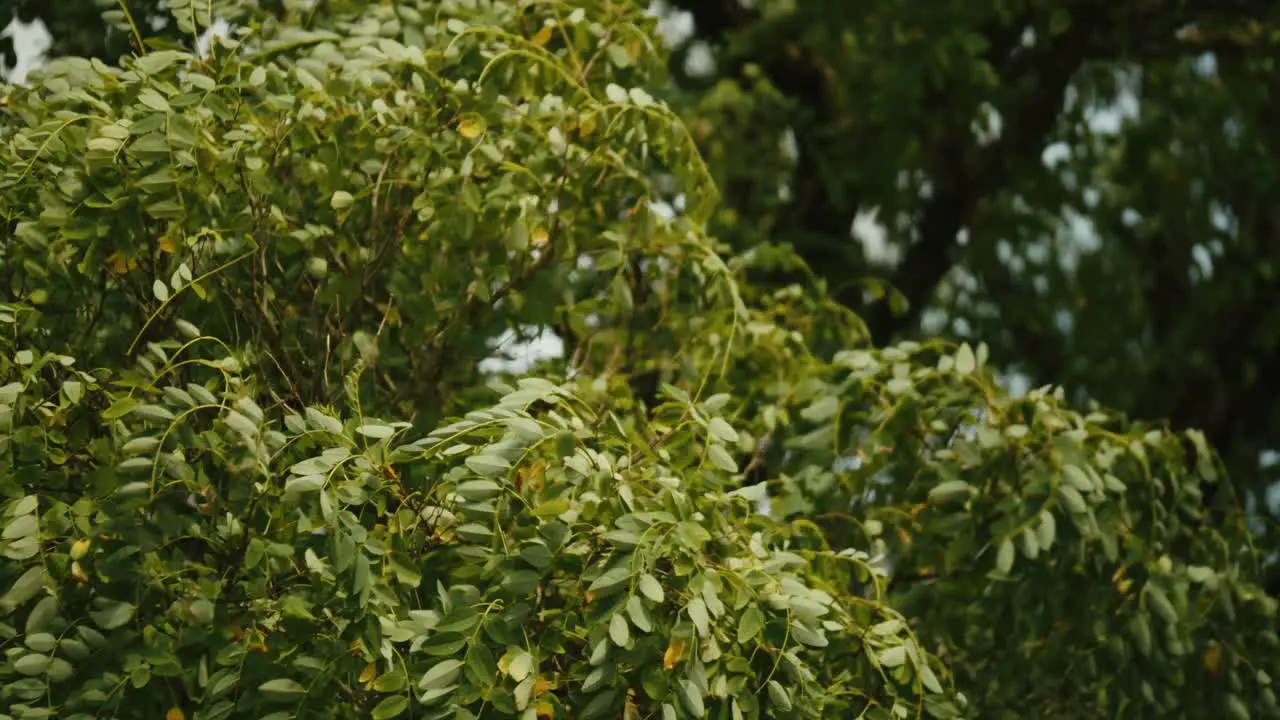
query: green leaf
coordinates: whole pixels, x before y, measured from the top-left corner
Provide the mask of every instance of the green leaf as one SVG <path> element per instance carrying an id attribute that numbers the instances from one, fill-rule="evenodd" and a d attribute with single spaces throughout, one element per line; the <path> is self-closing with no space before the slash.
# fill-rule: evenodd
<path id="1" fill-rule="evenodd" d="M 448 686 L 456 679 L 464 663 L 456 659 L 448 659 L 439 662 L 432 666 L 423 676 L 417 685 L 420 690 L 427 690 L 441 688 Z"/>
<path id="2" fill-rule="evenodd" d="M 1059 488 L 1059 493 L 1065 508 L 1070 512 L 1074 514 L 1082 514 L 1088 512 L 1088 505 L 1082 496 L 1074 487 L 1064 485 Z"/>
<path id="3" fill-rule="evenodd" d="M 356 432 L 364 436 L 376 439 L 385 439 L 393 436 L 396 432 L 395 428 L 386 425 L 378 424 L 367 424 L 356 427 Z"/>
<path id="4" fill-rule="evenodd" d="M 617 85 L 610 83 L 606 88 L 606 97 L 609 102 L 617 104 L 624 104 L 628 102 L 628 94 L 625 89 Z"/>
<path id="5" fill-rule="evenodd" d="M 619 566 L 606 571 L 593 581 L 588 587 L 588 591 L 599 594 L 615 589 L 630 582 L 631 576 L 629 568 L 623 566 Z"/>
<path id="6" fill-rule="evenodd" d="M 690 549 L 699 550 L 711 539 L 711 534 L 702 524 L 692 521 L 686 520 L 677 524 L 676 529 L 676 535 L 683 544 Z"/>
<path id="7" fill-rule="evenodd" d="M 163 51 L 151 51 L 134 58 L 132 62 L 133 67 L 148 75 L 156 75 L 179 63 L 184 63 L 192 59 L 191 53 L 174 50 L 167 50 Z M 174 4 L 169 7 L 176 7 Z"/>
<path id="8" fill-rule="evenodd" d="M 533 668 L 533 658 L 531 654 L 522 649 L 517 649 L 510 657 L 507 664 L 507 671 L 511 678 L 520 683 L 530 676 Z"/>
<path id="9" fill-rule="evenodd" d="M 159 112 L 167 112 L 171 109 L 169 104 L 165 97 L 152 88 L 144 88 L 139 94 L 138 99 L 143 105 L 152 110 Z"/>
<path id="10" fill-rule="evenodd" d="M 258 431 L 258 427 L 254 422 L 237 411 L 231 410 L 224 415 L 223 420 L 229 428 L 246 437 L 253 437 L 257 435 Z"/>
<path id="11" fill-rule="evenodd" d="M 510 461 L 500 456 L 489 454 L 481 454 L 466 458 L 465 463 L 468 468 L 479 475 L 491 477 L 502 475 L 512 467 Z"/>
<path id="12" fill-rule="evenodd" d="M 1156 585 L 1149 583 L 1144 586 L 1144 592 L 1148 607 L 1169 625 L 1177 625 L 1179 620 L 1177 612 L 1164 590 Z"/>
<path id="13" fill-rule="evenodd" d="M 16 579 L 2 597 L 3 605 L 8 605 L 8 610 L 2 614 L 6 614 L 14 608 L 21 606 L 36 595 L 44 587 L 47 577 L 45 569 L 41 564 L 28 569 Z M 5 610 L 1 606 L 0 611 Z"/>
<path id="14" fill-rule="evenodd" d="M 283 701 L 293 700 L 306 693 L 306 689 L 300 683 L 288 678 L 278 678 L 266 682 L 259 685 L 258 690 L 272 700 Z"/>
<path id="15" fill-rule="evenodd" d="M 639 576 L 638 585 L 640 592 L 653 602 L 660 605 L 664 602 L 664 589 L 655 577 L 648 573 L 644 573 Z"/>
<path id="16" fill-rule="evenodd" d="M 103 418 L 107 420 L 114 420 L 123 417 L 131 412 L 140 405 L 139 401 L 132 398 L 126 397 L 115 401 L 108 409 L 103 412 Z"/>
<path id="17" fill-rule="evenodd" d="M 746 645 L 759 636 L 764 624 L 764 614 L 756 607 L 750 606 L 743 611 L 739 619 L 737 630 L 737 639 L 740 644 Z"/>
<path id="18" fill-rule="evenodd" d="M 953 504 L 969 497 L 974 493 L 974 488 L 968 483 L 962 480 L 948 480 L 942 482 L 930 489 L 928 499 L 931 504 L 941 506 Z"/>
<path id="19" fill-rule="evenodd" d="M 686 711 L 694 718 L 701 718 L 705 716 L 705 707 L 702 693 L 698 686 L 690 679 L 685 679 L 676 686 L 678 699 Z"/>
<path id="20" fill-rule="evenodd" d="M 57 638 L 50 633 L 42 632 L 40 633 L 28 634 L 25 640 L 26 646 L 32 651 L 46 654 L 53 650 L 57 645 Z"/>
<path id="21" fill-rule="evenodd" d="M 493 498 L 502 492 L 502 485 L 491 480 L 473 480 L 459 484 L 457 488 L 457 492 L 469 501 L 481 501 Z"/>
<path id="22" fill-rule="evenodd" d="M 215 617 L 215 608 L 212 602 L 206 599 L 200 598 L 191 602 L 189 606 L 188 611 L 192 617 L 200 624 L 207 624 L 213 621 Z"/>
<path id="23" fill-rule="evenodd" d="M 639 597 L 634 595 L 628 598 L 626 606 L 627 613 L 634 625 L 640 630 L 645 633 L 652 632 L 653 628 L 652 622 L 644 603 Z"/>
<path id="24" fill-rule="evenodd" d="M 1015 558 L 1015 548 L 1013 542 L 1007 538 L 1002 540 L 998 547 L 996 559 L 996 570 L 1002 574 L 1007 575 L 1011 570 L 1013 566 Z"/>
<path id="25" fill-rule="evenodd" d="M 343 429 L 342 422 L 328 415 L 313 407 L 307 407 L 304 412 L 307 422 L 315 429 L 334 434 L 341 434 Z"/>
<path id="26" fill-rule="evenodd" d="M 409 708 L 409 699 L 403 695 L 396 695 L 385 698 L 374 707 L 372 711 L 372 718 L 375 720 L 388 720 L 402 715 Z"/>
<path id="27" fill-rule="evenodd" d="M 933 674 L 933 669 L 925 662 L 920 663 L 920 684 L 924 684 L 924 689 L 935 694 L 942 694 L 942 683 L 938 682 L 938 676 Z"/>
<path id="28" fill-rule="evenodd" d="M 738 467 L 737 463 L 724 446 L 718 443 L 711 443 L 708 448 L 708 457 L 716 467 L 726 472 L 733 473 L 738 473 Z"/>
<path id="29" fill-rule="evenodd" d="M 104 630 L 113 630 L 123 626 L 132 620 L 137 608 L 131 603 L 118 601 L 103 601 L 98 608 L 88 613 L 98 627 Z"/>
<path id="30" fill-rule="evenodd" d="M 699 636 L 707 637 L 710 631 L 709 616 L 704 600 L 701 597 L 692 599 L 685 609 Z"/>
<path id="31" fill-rule="evenodd" d="M 130 455 L 135 455 L 151 453 L 159 447 L 160 439 L 156 437 L 146 436 L 134 438 L 125 443 L 121 448 L 122 453 Z"/>
<path id="32" fill-rule="evenodd" d="M 39 504 L 39 496 L 31 494 L 23 496 L 15 503 L 11 507 L 8 514 L 12 517 L 16 517 L 34 513 L 38 510 Z"/>
<path id="33" fill-rule="evenodd" d="M 973 372 L 976 368 L 976 359 L 972 349 L 968 343 L 962 343 L 958 349 L 955 356 L 955 368 L 956 372 L 962 375 L 967 375 Z"/>
<path id="34" fill-rule="evenodd" d="M 1217 579 L 1217 573 L 1212 568 L 1200 565 L 1189 565 L 1186 569 L 1186 576 L 1193 582 L 1200 584 L 1211 583 Z"/>
<path id="35" fill-rule="evenodd" d="M 35 515 L 22 515 L 11 521 L 5 526 L 2 535 L 3 539 L 8 540 L 23 538 L 34 535 L 38 532 L 39 528 L 38 520 Z"/>
<path id="36" fill-rule="evenodd" d="M 1052 548 L 1056 538 L 1056 521 L 1052 513 L 1046 511 L 1042 511 L 1039 517 L 1040 521 L 1036 530 L 1038 543 L 1041 549 L 1047 552 Z"/>
<path id="37" fill-rule="evenodd" d="M 1248 720 L 1252 717 L 1247 705 L 1235 693 L 1227 693 L 1224 700 L 1226 715 L 1231 720 Z"/>
<path id="38" fill-rule="evenodd" d="M 1152 649 L 1152 639 L 1150 627 L 1145 614 L 1139 613 L 1132 618 L 1128 626 L 1130 632 L 1135 642 L 1136 646 L 1143 657 L 1149 657 Z"/>
<path id="39" fill-rule="evenodd" d="M 790 712 L 792 708 L 792 702 L 789 694 L 783 686 L 776 680 L 770 680 L 767 685 L 767 691 L 772 707 L 781 712 Z"/>
<path id="40" fill-rule="evenodd" d="M 614 613 L 610 620 L 609 629 L 609 634 L 612 641 L 619 647 L 625 648 L 630 639 L 629 627 L 625 618 L 622 613 Z"/>
<path id="41" fill-rule="evenodd" d="M 321 475 L 309 475 L 305 476 L 295 476 L 288 479 L 285 484 L 284 491 L 289 494 L 298 495 L 317 492 L 323 488 L 325 484 L 325 477 Z"/>
<path id="42" fill-rule="evenodd" d="M 132 414 L 145 420 L 156 422 L 169 422 L 175 419 L 174 414 L 169 410 L 163 406 L 151 404 L 137 406 L 133 409 Z"/>
<path id="43" fill-rule="evenodd" d="M 722 418 L 717 416 L 712 418 L 709 423 L 709 431 L 712 437 L 724 443 L 736 443 L 738 440 L 738 433 L 729 423 Z"/>
<path id="44" fill-rule="evenodd" d="M 53 657 L 42 654 L 27 654 L 18 658 L 13 664 L 13 668 L 19 673 L 26 676 L 37 676 L 45 673 L 52 663 Z"/>
<path id="45" fill-rule="evenodd" d="M 883 666 L 889 668 L 895 668 L 904 664 L 906 660 L 906 651 L 904 646 L 900 645 L 894 645 L 880 651 L 877 655 L 878 662 Z"/>
<path id="46" fill-rule="evenodd" d="M 825 423 L 835 417 L 840 411 L 840 399 L 834 395 L 824 395 L 800 411 L 800 417 L 811 423 Z"/>
<path id="47" fill-rule="evenodd" d="M 1082 493 L 1092 492 L 1095 487 L 1084 470 L 1077 466 L 1073 465 L 1065 465 L 1062 470 L 1062 476 L 1063 480 L 1076 490 Z"/>
<path id="48" fill-rule="evenodd" d="M 49 682 L 55 685 L 62 683 L 70 679 L 74 674 L 75 668 L 69 661 L 61 657 L 54 657 L 50 665 L 45 674 Z"/>

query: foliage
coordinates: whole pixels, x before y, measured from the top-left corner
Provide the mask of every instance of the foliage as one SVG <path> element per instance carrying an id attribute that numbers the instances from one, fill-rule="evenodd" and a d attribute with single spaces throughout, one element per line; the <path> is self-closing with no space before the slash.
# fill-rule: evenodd
<path id="1" fill-rule="evenodd" d="M 993 382 L 985 346 L 909 342 L 871 349 L 860 322 L 816 284 L 753 282 L 763 268 L 798 264 L 784 251 L 732 254 L 706 234 L 716 194 L 687 130 L 651 92 L 662 76 L 649 19 L 617 3 L 422 3 L 257 9 L 247 2 L 219 5 L 245 25 L 202 56 L 160 36 L 118 64 L 64 57 L 44 68 L 31 88 L 7 88 L 0 134 L 2 251 L 10 282 L 0 312 L 0 637 L 0 705 L 10 717 L 809 717 L 1277 717 L 1275 601 L 1257 588 L 1258 556 L 1230 491 L 1212 519 L 1200 498 L 1224 470 L 1202 436 L 1071 409 L 1055 388 L 1012 399 Z M 571 340 L 572 356 L 522 377 L 484 377 L 475 364 L 505 330 L 553 326 Z M 189 4 L 170 3 L 176 28 L 189 36 L 209 22 Z M 685 212 L 664 220 L 650 206 L 683 193 Z M 113 15 L 142 46 L 145 22 Z"/>
<path id="2" fill-rule="evenodd" d="M 6 483 L 39 488 L 6 504 L 5 555 L 16 562 L 4 598 L 5 636 L 26 646 L 8 655 L 4 694 L 19 718 L 48 703 L 75 717 L 151 717 L 171 707 L 197 708 L 195 718 L 255 716 L 396 717 L 410 710 L 427 717 L 615 716 L 619 712 L 697 717 L 731 705 L 744 715 L 823 717 L 911 688 L 877 676 L 872 653 L 909 652 L 923 664 L 922 652 L 897 614 L 881 605 L 831 595 L 811 563 L 834 552 L 797 554 L 777 548 L 778 527 L 756 516 L 723 472 L 636 444 L 616 418 L 596 416 L 599 391 L 526 379 L 492 405 L 408 443 L 404 425 L 357 415 L 341 419 L 318 407 L 281 415 L 257 406 L 229 355 L 215 361 L 187 358 L 213 339 L 202 337 L 153 357 L 162 364 L 146 383 L 112 395 L 110 380 L 74 370 L 57 355 L 33 356 L 6 388 L 15 465 Z M 673 443 L 705 442 L 700 424 L 684 422 L 671 434 Z M 210 382 L 177 384 L 188 364 L 210 368 Z M 857 556 L 844 558 L 872 588 L 871 573 Z M 940 691 L 936 674 L 920 663 L 919 679 Z"/>

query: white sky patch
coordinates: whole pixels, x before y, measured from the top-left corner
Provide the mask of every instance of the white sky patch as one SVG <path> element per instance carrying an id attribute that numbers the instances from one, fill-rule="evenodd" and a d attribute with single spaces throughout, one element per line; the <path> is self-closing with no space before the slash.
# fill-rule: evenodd
<path id="1" fill-rule="evenodd" d="M 790 161 L 795 163 L 799 158 L 799 147 L 797 137 L 793 128 L 789 127 L 784 130 L 780 140 L 780 150 L 785 158 Z"/>
<path id="2" fill-rule="evenodd" d="M 656 215 L 664 220 L 669 221 L 675 217 L 676 211 L 672 204 L 662 200 L 656 200 L 649 203 L 649 207 Z"/>
<path id="3" fill-rule="evenodd" d="M 675 47 L 683 44 L 693 35 L 695 27 L 692 13 L 682 10 L 672 10 L 667 3 L 662 0 L 658 0 L 649 6 L 645 14 L 659 18 L 657 27 L 658 33 L 669 47 Z"/>
<path id="4" fill-rule="evenodd" d="M 696 41 L 689 47 L 685 60 L 685 71 L 690 77 L 705 78 L 714 73 L 716 69 L 716 62 L 710 46 L 706 42 Z"/>
<path id="5" fill-rule="evenodd" d="M 494 354 L 479 362 L 479 370 L 483 373 L 494 373 L 499 372 L 521 374 L 528 372 L 536 363 L 545 360 L 554 360 L 564 357 L 565 347 L 564 340 L 549 328 L 539 328 L 531 326 L 521 326 L 521 334 L 533 337 L 529 340 L 520 341 L 514 331 L 507 330 L 493 342 Z"/>
<path id="6" fill-rule="evenodd" d="M 207 57 L 215 38 L 227 38 L 232 28 L 228 22 L 222 18 L 217 18 L 214 23 L 207 28 L 199 37 L 197 41 L 197 55 L 202 58 Z"/>
<path id="7" fill-rule="evenodd" d="M 52 37 L 42 20 L 38 18 L 30 23 L 23 23 L 15 18 L 0 32 L 0 37 L 12 37 L 17 58 L 15 68 L 4 67 L 0 76 L 7 76 L 8 81 L 14 84 L 25 84 L 27 77 L 32 70 L 44 63 L 46 53 L 52 45 Z"/>
<path id="8" fill-rule="evenodd" d="M 979 106 L 978 115 L 971 123 L 971 131 L 980 145 L 987 146 L 997 141 L 1001 136 L 1003 128 L 1003 117 L 996 108 L 990 104 L 984 102 Z"/>
<path id="9" fill-rule="evenodd" d="M 888 228 L 878 220 L 878 207 L 865 211 L 861 212 L 854 218 L 851 229 L 851 235 L 861 244 L 865 257 L 874 264 L 893 267 L 899 262 L 902 251 L 900 245 L 888 243 Z"/>

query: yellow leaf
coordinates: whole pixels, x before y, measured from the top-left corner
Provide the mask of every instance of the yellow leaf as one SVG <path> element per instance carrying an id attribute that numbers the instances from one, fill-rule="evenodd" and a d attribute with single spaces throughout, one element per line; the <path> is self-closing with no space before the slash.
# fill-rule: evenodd
<path id="1" fill-rule="evenodd" d="M 548 43 L 552 35 L 552 27 L 548 25 L 544 25 L 532 39 L 533 44 L 538 47 L 543 47 Z"/>
<path id="2" fill-rule="evenodd" d="M 73 561 L 71 568 L 72 577 L 77 581 L 81 583 L 88 582 L 89 579 L 78 562 Z"/>
<path id="3" fill-rule="evenodd" d="M 540 675 L 535 682 L 531 695 L 532 698 L 537 698 L 546 693 L 551 687 L 550 682 Z"/>
<path id="4" fill-rule="evenodd" d="M 539 227 L 534 229 L 530 235 L 530 242 L 532 246 L 537 247 L 543 246 L 548 242 L 549 236 L 548 232 L 544 227 Z"/>
<path id="5" fill-rule="evenodd" d="M 177 707 L 171 707 L 166 713 L 165 720 L 185 720 L 185 715 L 182 709 Z"/>
<path id="6" fill-rule="evenodd" d="M 543 718 L 555 718 L 554 710 L 551 703 L 545 701 L 536 705 L 535 710 L 536 717 Z"/>
<path id="7" fill-rule="evenodd" d="M 1221 649 L 1216 644 L 1208 647 L 1203 656 L 1203 664 L 1205 671 L 1211 674 L 1216 673 L 1220 666 L 1221 662 Z"/>
<path id="8" fill-rule="evenodd" d="M 664 668 L 669 671 L 674 669 L 682 659 L 685 647 L 685 640 L 678 638 L 673 638 L 663 657 Z"/>
<path id="9" fill-rule="evenodd" d="M 584 138 L 590 136 L 597 127 L 596 118 L 594 114 L 590 114 L 583 117 L 579 125 L 579 133 Z"/>
<path id="10" fill-rule="evenodd" d="M 90 547 L 91 541 L 87 538 L 83 538 L 74 542 L 70 551 L 70 556 L 72 560 L 78 560 L 86 555 Z"/>
<path id="11" fill-rule="evenodd" d="M 173 239 L 168 235 L 163 235 L 158 242 L 159 249 L 163 252 L 170 254 L 174 251 Z"/>
<path id="12" fill-rule="evenodd" d="M 476 116 L 472 116 L 462 120 L 459 124 L 458 131 L 465 139 L 474 139 L 483 133 L 486 128 L 486 122 L 481 118 Z"/>
<path id="13" fill-rule="evenodd" d="M 370 663 L 361 673 L 358 677 L 358 682 L 362 684 L 370 682 L 376 675 L 376 664 Z"/>
<path id="14" fill-rule="evenodd" d="M 127 258 L 119 252 L 115 252 L 107 258 L 107 262 L 115 273 L 119 274 L 123 274 L 136 267 L 137 264 L 135 260 Z"/>
<path id="15" fill-rule="evenodd" d="M 1112 580 L 1113 584 L 1121 594 L 1127 594 L 1132 585 L 1132 581 L 1126 577 L 1125 569 L 1121 565 L 1114 574 Z"/>

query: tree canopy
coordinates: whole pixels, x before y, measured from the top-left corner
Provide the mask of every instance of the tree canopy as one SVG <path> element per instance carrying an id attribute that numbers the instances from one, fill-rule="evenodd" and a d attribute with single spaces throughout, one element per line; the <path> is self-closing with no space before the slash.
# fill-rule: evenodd
<path id="1" fill-rule="evenodd" d="M 844 290 L 837 241 L 788 225 L 831 220 L 795 205 L 817 200 L 788 179 L 814 152 L 779 79 L 748 61 L 694 97 L 692 79 L 670 76 L 653 17 L 617 2 L 169 3 L 163 10 L 125 4 L 83 15 L 61 3 L 50 27 L 65 50 L 0 100 L 0 250 L 6 270 L 0 322 L 0 716 L 96 718 L 911 717 L 1278 717 L 1276 602 L 1261 585 L 1265 547 L 1206 431 L 1082 403 L 1057 386 L 1011 395 L 996 373 L 1029 361 L 1007 344 L 1015 324 L 981 326 L 963 303 L 953 311 L 991 344 L 906 333 L 927 302 L 901 281 L 909 315 L 881 315 Z M 569 353 L 518 374 L 480 371 L 497 337 L 555 328 Z M 935 42 L 961 27 L 955 18 L 891 9 L 855 20 L 896 30 L 851 37 Z M 811 16 L 759 8 L 700 18 L 704 34 L 721 18 L 725 52 L 750 56 L 750 32 Z M 1048 222 L 1013 193 L 981 205 L 1012 228 Z M 884 142 L 859 171 L 881 182 L 894 152 L 924 152 L 905 126 L 900 147 Z M 768 130 L 795 126 L 800 160 L 779 152 Z M 196 38 L 220 17 L 234 30 L 198 52 Z M 964 172 L 946 182 L 982 192 Z M 863 67 L 848 82 L 881 82 Z"/>
<path id="2" fill-rule="evenodd" d="M 676 68 L 697 51 L 711 51 L 713 68 L 681 77 L 682 104 L 727 200 L 712 229 L 742 249 L 788 242 L 825 281 L 836 299 L 860 311 L 878 342 L 938 335 L 988 342 L 1005 371 L 1023 373 L 1032 384 L 1063 383 L 1079 408 L 1088 397 L 1137 417 L 1166 419 L 1175 427 L 1199 427 L 1227 459 L 1234 485 L 1268 511 L 1262 494 L 1277 481 L 1273 463 L 1260 466 L 1259 453 L 1277 450 L 1279 386 L 1267 369 L 1280 363 L 1275 197 L 1280 148 L 1274 122 L 1280 103 L 1273 80 L 1280 34 L 1280 7 L 1268 2 L 871 2 L 855 13 L 836 3 L 673 0 L 693 21 L 693 34 L 681 42 Z M 884 250 L 850 239 L 856 217 L 864 234 L 883 237 Z"/>

